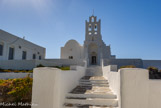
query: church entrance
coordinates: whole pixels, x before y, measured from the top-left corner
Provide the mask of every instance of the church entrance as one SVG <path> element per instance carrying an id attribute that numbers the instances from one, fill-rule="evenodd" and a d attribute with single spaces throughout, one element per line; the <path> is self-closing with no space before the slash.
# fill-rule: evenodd
<path id="1" fill-rule="evenodd" d="M 90 55 L 90 64 L 93 65 L 97 65 L 97 53 L 96 52 L 92 52 Z"/>
<path id="2" fill-rule="evenodd" d="M 96 60 L 96 56 L 92 56 L 92 58 L 90 59 L 92 59 L 91 63 L 92 65 L 96 65 L 97 64 Z"/>
<path id="3" fill-rule="evenodd" d="M 98 65 L 98 48 L 97 44 L 93 43 L 91 43 L 88 48 L 88 53 L 89 61 L 89 65 Z"/>

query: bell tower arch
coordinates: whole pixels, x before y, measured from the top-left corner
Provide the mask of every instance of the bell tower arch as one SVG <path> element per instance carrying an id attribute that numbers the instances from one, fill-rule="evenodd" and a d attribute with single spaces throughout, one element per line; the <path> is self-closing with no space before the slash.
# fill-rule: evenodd
<path id="1" fill-rule="evenodd" d="M 86 39 L 85 40 L 89 41 L 93 41 L 97 39 L 97 40 L 101 40 L 102 39 L 101 34 L 101 28 L 100 23 L 101 25 L 101 21 L 100 18 L 97 22 L 97 17 L 92 15 L 93 16 L 89 17 L 89 23 L 86 19 L 86 32 L 85 36 L 86 34 Z"/>
<path id="2" fill-rule="evenodd" d="M 102 50 L 102 45 L 103 43 L 101 33 L 101 22 L 100 18 L 98 21 L 97 18 L 97 17 L 93 15 L 89 17 L 89 21 L 86 20 L 85 35 L 84 48 L 84 52 L 85 58 L 88 62 L 89 65 L 100 65 L 100 62 Z"/>
<path id="3" fill-rule="evenodd" d="M 103 42 L 101 32 L 101 19 L 97 20 L 97 17 L 93 15 L 89 17 L 89 21 L 86 20 L 85 23 L 85 33 L 84 50 L 84 58 L 87 62 L 88 66 L 93 65 L 101 65 L 101 60 L 104 59 L 116 59 L 114 58 L 116 57 L 111 55 L 110 46 L 105 46 L 107 45 Z"/>

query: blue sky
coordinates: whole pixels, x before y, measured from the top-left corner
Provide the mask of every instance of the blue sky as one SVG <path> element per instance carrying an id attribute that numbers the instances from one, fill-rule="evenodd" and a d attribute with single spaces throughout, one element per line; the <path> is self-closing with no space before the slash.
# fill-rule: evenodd
<path id="1" fill-rule="evenodd" d="M 0 0 L 0 29 L 7 31 L 11 33 L 20 37 L 24 36 L 28 40 L 42 46 L 46 48 L 46 58 L 60 58 L 60 47 L 64 45 L 68 40 L 73 39 L 77 40 L 81 44 L 83 44 L 85 37 L 85 22 L 92 14 L 94 8 L 94 13 L 101 21 L 102 32 L 102 37 L 104 41 L 107 45 L 111 45 L 112 54 L 119 58 L 131 58 L 154 59 L 161 59 L 161 0 Z"/>

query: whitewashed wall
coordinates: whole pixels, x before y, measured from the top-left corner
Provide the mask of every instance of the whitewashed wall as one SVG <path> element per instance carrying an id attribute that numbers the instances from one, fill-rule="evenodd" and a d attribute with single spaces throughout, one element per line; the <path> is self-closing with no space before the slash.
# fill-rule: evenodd
<path id="1" fill-rule="evenodd" d="M 149 74 L 148 70 L 143 69 L 139 69 L 135 68 L 133 69 L 122 69 L 120 70 L 121 80 L 121 90 L 122 108 L 161 108 L 161 80 L 149 80 Z"/>
<path id="2" fill-rule="evenodd" d="M 32 73 L 18 73 L 11 72 L 7 72 L 5 73 L 0 73 L 0 79 L 12 79 L 19 78 L 23 78 L 27 76 L 29 75 L 27 74 L 31 75 L 29 76 L 32 77 Z"/>
<path id="3" fill-rule="evenodd" d="M 69 40 L 65 45 L 64 47 L 61 47 L 61 59 L 69 59 L 69 56 L 72 56 L 74 60 L 75 59 L 83 59 L 83 46 L 82 46 L 75 40 Z"/>
<path id="4" fill-rule="evenodd" d="M 120 72 L 117 72 L 117 65 L 108 65 L 110 66 L 106 66 L 102 67 L 103 75 L 107 80 L 108 78 L 109 85 L 111 89 L 114 93 L 115 95 L 116 93 L 117 97 L 119 103 L 118 108 L 121 108 L 121 89 L 120 85 L 121 87 L 120 83 L 121 85 L 120 78 Z"/>
<path id="5" fill-rule="evenodd" d="M 161 80 L 150 80 L 149 78 L 149 74 L 148 70 L 139 68 L 127 68 L 121 69 L 117 72 L 113 70 L 117 69 L 114 67 L 116 66 L 107 66 L 103 67 L 103 72 L 104 76 L 108 79 L 111 89 L 117 94 L 119 101 L 120 104 L 119 105 L 120 108 L 161 108 L 161 85 Z M 112 69 L 113 71 L 111 71 Z M 120 96 L 119 94 L 120 92 Z"/>
<path id="6" fill-rule="evenodd" d="M 132 65 L 133 65 L 137 67 L 138 68 L 143 68 L 143 61 L 140 59 L 104 59 L 104 64 L 105 66 L 112 65 L 117 65 L 119 69 L 121 66 Z"/>
<path id="7" fill-rule="evenodd" d="M 147 69 L 147 68 L 151 66 L 156 67 L 160 70 L 161 70 L 161 60 L 143 60 L 143 68 Z"/>
<path id="8" fill-rule="evenodd" d="M 14 49 L 14 60 L 22 60 L 22 51 L 26 51 L 27 53 L 27 60 L 32 60 L 33 58 L 33 54 L 36 54 L 36 59 L 40 59 L 39 58 L 40 55 L 42 59 L 46 59 L 45 58 L 46 49 L 40 46 L 26 40 L 22 38 L 16 36 L 0 29 L 0 44 L 3 44 L 3 54 L 4 55 L 0 56 L 0 60 L 8 60 L 9 51 L 9 47 L 13 47 Z"/>
<path id="9" fill-rule="evenodd" d="M 14 69 L 18 70 L 25 69 L 30 70 L 36 67 L 41 64 L 45 66 L 63 66 L 78 65 L 83 66 L 85 65 L 85 61 L 84 60 L 70 59 L 45 59 L 43 60 L 6 60 L 0 61 L 0 68 L 5 69 Z"/>
<path id="10" fill-rule="evenodd" d="M 37 63 L 35 64 L 43 64 L 45 66 L 64 66 L 75 65 L 84 66 L 85 65 L 85 61 L 82 59 L 46 59 L 42 60 L 37 60 Z"/>
<path id="11" fill-rule="evenodd" d="M 77 66 L 77 70 L 64 71 L 54 68 L 36 68 L 34 69 L 33 82 L 32 102 L 36 104 L 38 104 L 38 106 L 34 106 L 31 108 L 62 108 L 63 106 L 66 93 L 71 91 L 79 83 L 79 79 L 85 75 L 85 69 L 86 68 Z"/>
<path id="12" fill-rule="evenodd" d="M 30 70 L 34 68 L 35 68 L 35 66 L 36 60 L 6 60 L 4 61 L 0 61 L 0 68 L 3 69 L 11 69 L 22 70 L 23 69 Z"/>

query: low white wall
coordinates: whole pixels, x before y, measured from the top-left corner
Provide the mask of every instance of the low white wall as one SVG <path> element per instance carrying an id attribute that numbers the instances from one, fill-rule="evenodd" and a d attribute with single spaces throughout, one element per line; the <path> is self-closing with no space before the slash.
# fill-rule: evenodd
<path id="1" fill-rule="evenodd" d="M 9 79 L 22 78 L 26 77 L 28 74 L 29 74 L 31 78 L 33 74 L 32 73 L 16 73 L 12 72 L 8 72 L 6 73 L 0 73 L 0 79 Z"/>
<path id="2" fill-rule="evenodd" d="M 39 105 L 37 106 L 32 106 L 32 108 L 62 108 L 64 103 L 65 95 L 77 86 L 79 82 L 79 79 L 85 75 L 85 68 L 83 67 L 77 66 L 77 70 L 64 71 L 54 68 L 36 68 L 34 69 L 33 82 L 32 100 L 32 102 Z"/>
<path id="3" fill-rule="evenodd" d="M 52 63 L 52 66 L 64 66 L 75 65 L 84 66 L 85 64 L 85 60 L 81 59 L 43 59 L 45 60 L 41 60 L 44 61 Z M 45 63 L 44 65 L 46 66 Z M 38 61 L 38 60 L 37 59 L 37 61 Z M 42 62 L 42 63 L 43 63 L 44 62 Z M 40 61 L 40 62 L 41 62 L 41 61 Z"/>
<path id="4" fill-rule="evenodd" d="M 120 87 L 120 72 L 117 72 L 117 65 L 108 65 L 110 66 L 106 66 L 102 67 L 103 75 L 104 77 L 108 79 L 109 85 L 111 89 L 114 93 L 115 94 L 117 95 L 118 103 L 119 103 L 118 108 L 121 108 L 121 96 L 120 98 L 121 93 L 119 92 L 121 92 Z"/>
<path id="5" fill-rule="evenodd" d="M 121 66 L 132 65 L 133 65 L 137 67 L 138 68 L 143 68 L 143 61 L 140 59 L 104 59 L 104 66 L 111 65 L 117 65 L 119 69 Z"/>
<path id="6" fill-rule="evenodd" d="M 103 68 L 103 75 L 108 79 L 110 87 L 118 97 L 119 101 L 119 108 L 161 108 L 161 80 L 150 80 L 149 78 L 149 74 L 148 70 L 139 68 L 127 68 L 121 69 L 117 72 L 115 72 L 116 69 L 115 66 L 106 66 L 104 67 Z M 112 71 L 113 69 L 114 71 Z"/>
<path id="7" fill-rule="evenodd" d="M 25 69 L 30 70 L 34 68 L 35 66 L 35 64 L 36 60 L 4 60 L 0 61 L 0 68 L 5 69 L 14 69 L 18 70 Z"/>
<path id="8" fill-rule="evenodd" d="M 1 60 L 0 63 L 0 68 L 5 69 L 13 69 L 20 70 L 24 69 L 26 70 L 30 70 L 36 67 L 41 64 L 47 67 L 48 66 L 67 66 L 74 65 L 85 66 L 85 61 L 83 59 L 77 60 L 79 59 L 45 59 L 43 60 Z"/>
<path id="9" fill-rule="evenodd" d="M 148 70 L 135 68 L 133 69 L 122 69 L 120 70 L 121 82 L 121 92 L 122 108 L 161 108 L 161 80 L 149 80 L 149 74 Z"/>
<path id="10" fill-rule="evenodd" d="M 147 68 L 151 66 L 156 67 L 160 70 L 161 70 L 161 60 L 143 60 L 143 68 L 147 69 Z"/>

